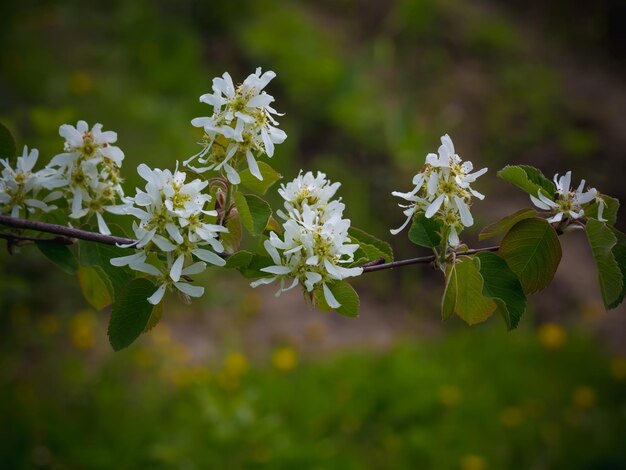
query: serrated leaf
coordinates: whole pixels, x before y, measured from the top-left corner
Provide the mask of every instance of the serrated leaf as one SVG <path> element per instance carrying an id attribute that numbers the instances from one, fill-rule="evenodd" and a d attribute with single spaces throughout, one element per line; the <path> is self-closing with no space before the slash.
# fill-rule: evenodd
<path id="1" fill-rule="evenodd" d="M 555 230 L 545 219 L 537 218 L 530 218 L 522 221 L 513 226 L 502 241 L 498 253 L 506 262 L 519 279 L 525 294 L 533 293 L 545 288 L 552 280 L 560 262 L 562 254 L 560 243 Z"/>
<path id="2" fill-rule="evenodd" d="M 77 273 L 79 284 L 85 298 L 96 310 L 101 310 L 111 304 L 113 299 L 113 287 L 108 277 L 102 268 L 99 266 L 84 267 L 80 266 Z"/>
<path id="3" fill-rule="evenodd" d="M 147 323 L 143 331 L 144 332 L 148 332 L 154 328 L 160 321 L 162 317 L 164 309 L 164 301 L 162 301 L 153 307 L 151 312 Z"/>
<path id="4" fill-rule="evenodd" d="M 514 225 L 523 220 L 537 216 L 537 210 L 527 208 L 518 211 L 513 214 L 507 216 L 494 223 L 487 226 L 482 229 L 479 235 L 479 240 L 484 240 L 502 235 L 509 231 Z"/>
<path id="5" fill-rule="evenodd" d="M 274 184 L 282 178 L 282 176 L 268 164 L 262 161 L 258 161 L 258 166 L 263 179 L 262 181 L 257 179 L 256 177 L 252 175 L 249 169 L 246 169 L 239 173 L 241 180 L 241 185 L 255 193 L 263 195 Z"/>
<path id="6" fill-rule="evenodd" d="M 384 253 L 385 261 L 390 263 L 394 258 L 393 251 L 390 244 L 377 238 L 361 229 L 354 227 L 350 227 L 348 231 L 350 237 L 357 241 L 357 242 L 375 246 L 379 250 Z"/>
<path id="7" fill-rule="evenodd" d="M 130 345 L 146 328 L 154 308 L 155 307 L 146 300 L 155 292 L 156 287 L 153 283 L 143 278 L 138 278 L 130 282 L 121 292 L 118 299 L 113 306 L 110 320 L 108 328 L 108 334 L 110 343 L 114 350 L 118 351 Z"/>
<path id="8" fill-rule="evenodd" d="M 111 265 L 110 259 L 127 255 L 132 254 L 135 250 L 116 247 L 118 246 L 85 241 L 80 241 L 79 248 L 79 255 L 81 266 L 97 266 L 105 272 L 113 288 L 112 293 L 114 300 L 119 293 L 135 275 L 133 271 L 126 266 L 118 267 Z"/>
<path id="9" fill-rule="evenodd" d="M 624 287 L 624 277 L 613 253 L 613 249 L 617 243 L 617 238 L 613 231 L 603 222 L 593 219 L 588 219 L 585 229 L 588 239 L 597 267 L 599 283 L 604 304 L 607 309 L 615 308 L 623 299 L 622 294 Z"/>
<path id="10" fill-rule="evenodd" d="M 245 195 L 238 191 L 234 194 L 235 203 L 244 226 L 253 235 L 260 235 L 265 229 L 272 212 L 268 203 L 259 197 L 254 195 Z"/>
<path id="11" fill-rule="evenodd" d="M 612 251 L 616 261 L 622 274 L 623 282 L 624 280 L 622 290 L 619 296 L 617 304 L 619 305 L 624 299 L 626 295 L 626 235 L 617 230 L 613 228 L 612 230 L 614 235 L 616 236 L 617 242 Z"/>
<path id="12" fill-rule="evenodd" d="M 427 218 L 423 212 L 415 216 L 409 231 L 408 236 L 410 241 L 417 245 L 429 248 L 437 247 L 441 242 L 441 224 L 436 218 Z"/>
<path id="13" fill-rule="evenodd" d="M 506 323 L 509 330 L 516 328 L 526 308 L 527 300 L 520 282 L 515 274 L 501 257 L 494 253 L 490 252 L 483 252 L 476 255 L 480 262 L 480 273 L 484 279 L 483 294 L 487 297 L 491 298 L 496 302 L 499 311 Z"/>
<path id="14" fill-rule="evenodd" d="M 237 251 L 241 245 L 243 234 L 242 222 L 237 209 L 233 208 L 230 212 L 224 226 L 230 231 L 219 234 L 226 253 L 233 253 Z"/>
<path id="15" fill-rule="evenodd" d="M 8 159 L 11 165 L 14 167 L 17 159 L 17 147 L 13 136 L 6 126 L 0 123 L 0 159 Z"/>
<path id="16" fill-rule="evenodd" d="M 41 253 L 65 272 L 71 275 L 77 274 L 78 266 L 78 261 L 68 246 L 49 242 L 44 242 L 38 241 L 36 244 Z"/>
<path id="17" fill-rule="evenodd" d="M 338 281 L 331 283 L 327 283 L 327 285 L 337 301 L 342 305 L 335 310 L 342 315 L 352 317 L 357 317 L 358 315 L 360 304 L 360 300 L 358 295 L 351 285 L 345 281 Z M 327 303 L 323 292 L 323 288 L 319 286 L 314 292 L 315 303 L 318 308 L 323 311 L 328 311 L 333 310 Z"/>
<path id="18" fill-rule="evenodd" d="M 376 246 L 365 243 L 359 243 L 359 248 L 355 251 L 354 256 L 355 262 L 350 264 L 350 266 L 358 266 L 362 264 L 382 258 L 386 258 L 387 254 L 376 247 Z"/>
<path id="19" fill-rule="evenodd" d="M 484 296 L 483 293 L 484 282 L 480 272 L 480 260 L 466 256 L 462 256 L 455 267 L 457 282 L 457 296 L 455 308 L 457 315 L 470 325 L 473 325 L 484 321 L 490 317 L 496 308 L 495 302 L 491 299 Z"/>
<path id="20" fill-rule="evenodd" d="M 441 308 L 442 320 L 446 321 L 451 317 L 455 310 L 456 306 L 458 291 L 456 268 L 456 264 L 452 264 L 447 266 L 446 279 L 446 285 L 442 299 Z"/>
<path id="21" fill-rule="evenodd" d="M 498 172 L 499 177 L 513 184 L 536 198 L 540 189 L 547 197 L 552 198 L 556 190 L 554 183 L 546 178 L 540 170 L 531 166 L 525 165 L 508 165 Z"/>
<path id="22" fill-rule="evenodd" d="M 240 269 L 247 268 L 250 264 L 252 260 L 254 255 L 250 252 L 246 251 L 240 251 L 235 253 L 226 259 L 226 263 L 225 267 L 233 269 Z"/>
<path id="23" fill-rule="evenodd" d="M 617 215 L 620 205 L 619 200 L 615 198 L 605 195 L 600 195 L 604 200 L 605 206 L 603 210 L 602 218 L 606 220 L 608 225 L 612 226 L 616 223 L 617 219 Z M 585 216 L 589 218 L 593 218 L 598 219 L 599 204 L 595 201 L 585 207 Z"/>

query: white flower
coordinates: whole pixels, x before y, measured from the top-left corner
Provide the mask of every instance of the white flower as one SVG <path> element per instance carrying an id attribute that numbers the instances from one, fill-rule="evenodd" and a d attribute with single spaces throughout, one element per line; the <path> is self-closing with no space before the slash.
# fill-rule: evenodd
<path id="1" fill-rule="evenodd" d="M 118 147 L 111 145 L 117 141 L 117 133 L 110 131 L 102 132 L 102 124 L 95 124 L 90 130 L 87 122 L 80 120 L 76 127 L 66 124 L 60 126 L 59 133 L 65 140 L 64 148 L 65 152 L 54 157 L 47 167 L 47 171 L 57 173 L 64 181 L 64 192 L 71 209 L 70 217 L 79 218 L 95 215 L 98 223 L 99 232 L 110 235 L 110 231 L 103 217 L 104 211 L 116 214 L 123 213 L 127 207 L 127 203 L 117 204 L 118 197 L 123 201 L 124 195 L 121 185 L 120 168 L 125 155 Z"/>
<path id="2" fill-rule="evenodd" d="M 487 167 L 472 173 L 474 167 L 470 161 L 463 161 L 455 151 L 451 138 L 447 134 L 441 137 L 441 145 L 438 150 L 438 155 L 431 153 L 427 155 L 425 167 L 413 177 L 414 189 L 407 193 L 393 191 L 392 195 L 402 198 L 410 204 L 399 204 L 407 218 L 399 228 L 390 230 L 392 234 L 396 235 L 406 227 L 417 213 L 423 212 L 427 218 L 437 217 L 449 229 L 448 242 L 450 246 L 456 246 L 460 243 L 458 235 L 463 228 L 472 226 L 474 222 L 469 208 L 473 197 L 483 200 L 484 196 L 470 186 L 480 176 L 486 172 Z"/>
<path id="3" fill-rule="evenodd" d="M 135 216 L 138 220 L 133 223 L 133 231 L 138 242 L 132 246 L 143 251 L 133 255 L 112 259 L 111 263 L 117 266 L 127 265 L 132 269 L 157 277 L 160 287 L 148 300 L 152 303 L 159 303 L 168 287 L 173 287 L 191 297 L 197 297 L 203 295 L 204 289 L 185 282 L 185 276 L 200 273 L 206 269 L 207 263 L 219 266 L 225 265 L 225 260 L 217 254 L 224 250 L 218 235 L 229 230 L 213 222 L 217 215 L 216 210 L 206 210 L 204 206 L 212 200 L 211 195 L 202 192 L 209 184 L 198 179 L 186 183 L 186 174 L 177 170 L 172 172 L 168 170 L 150 169 L 146 164 L 140 164 L 137 171 L 146 182 L 145 190 L 137 189 L 135 196 L 126 199 L 129 205 L 125 210 L 127 214 Z M 164 253 L 165 266 L 154 256 L 149 255 L 153 253 Z"/>
<path id="4" fill-rule="evenodd" d="M 326 179 L 326 174 L 318 171 L 316 177 L 309 171 L 303 175 L 301 170 L 298 176 L 292 181 L 286 184 L 282 184 L 278 192 L 285 202 L 285 208 L 288 214 L 294 213 L 296 214 L 300 213 L 305 204 L 313 210 L 324 210 L 341 185 L 339 182 L 333 183 Z M 278 215 L 285 219 L 290 217 L 281 211 L 277 211 Z M 338 201 L 332 201 L 335 203 L 333 211 L 339 210 Z M 343 210 L 343 204 L 341 206 Z"/>
<path id="5" fill-rule="evenodd" d="M 282 214 L 286 220 L 283 225 L 284 231 L 282 238 L 272 231 L 269 239 L 264 242 L 264 247 L 275 264 L 266 267 L 260 270 L 274 276 L 260 279 L 250 284 L 254 287 L 280 280 L 280 286 L 277 295 L 300 284 L 309 292 L 321 287 L 326 301 L 330 307 L 337 308 L 341 306 L 328 287 L 328 283 L 359 275 L 364 271 L 359 267 L 344 267 L 354 262 L 354 254 L 360 245 L 351 242 L 348 232 L 351 220 L 342 218 L 344 205 L 336 201 L 329 201 L 339 186 L 328 182 L 322 172 L 315 179 L 310 172 L 303 176 L 300 174 L 293 182 L 283 186 L 279 191 L 285 200 L 286 213 Z"/>
<path id="6" fill-rule="evenodd" d="M 7 213 L 14 217 L 19 217 L 22 210 L 33 214 L 37 209 L 46 212 L 57 208 L 56 206 L 47 204 L 61 197 L 62 193 L 58 191 L 54 191 L 41 198 L 37 195 L 43 190 L 50 190 L 63 185 L 63 180 L 59 179 L 56 173 L 47 170 L 33 171 L 38 159 L 38 149 L 33 149 L 29 152 L 25 145 L 22 156 L 17 157 L 15 169 L 11 167 L 8 159 L 0 159 L 0 166 L 2 170 L 0 174 L 0 213 Z"/>
<path id="7" fill-rule="evenodd" d="M 571 171 L 568 171 L 566 174 L 560 177 L 557 173 L 554 177 L 556 189 L 555 199 L 549 198 L 540 191 L 538 191 L 537 197 L 530 195 L 531 200 L 536 207 L 550 212 L 554 215 L 547 219 L 551 223 L 561 222 L 564 218 L 576 220 L 584 216 L 585 212 L 582 206 L 596 200 L 598 193 L 593 187 L 585 192 L 585 180 L 581 181 L 578 187 L 575 191 L 571 191 Z M 604 201 L 599 202 L 598 216 L 599 220 L 603 220 L 602 217 L 604 206 Z"/>
<path id="8" fill-rule="evenodd" d="M 198 172 L 224 170 L 229 181 L 234 184 L 239 184 L 240 180 L 237 170 L 239 163 L 245 159 L 251 173 L 259 180 L 263 179 L 256 160 L 262 154 L 273 157 L 275 144 L 283 143 L 287 135 L 277 127 L 278 123 L 273 116 L 280 114 L 270 106 L 275 99 L 263 90 L 276 75 L 272 70 L 261 74 L 261 69 L 257 68 L 256 72 L 248 76 L 242 84 L 236 87 L 228 73 L 213 79 L 213 93 L 205 94 L 200 97 L 200 101 L 214 107 L 212 117 L 200 117 L 192 120 L 192 125 L 203 128 L 205 132 L 202 151 L 183 163 Z M 189 166 L 197 158 L 202 167 Z"/>

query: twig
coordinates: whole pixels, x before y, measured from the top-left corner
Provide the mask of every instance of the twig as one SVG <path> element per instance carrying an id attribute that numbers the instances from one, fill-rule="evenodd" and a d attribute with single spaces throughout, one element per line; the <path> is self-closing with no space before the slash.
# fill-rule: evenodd
<path id="1" fill-rule="evenodd" d="M 88 231 L 60 225 L 17 218 L 4 215 L 0 215 L 0 224 L 3 225 L 21 229 L 31 230 L 59 235 L 66 237 L 79 239 L 111 245 L 128 245 L 137 243 L 137 241 L 131 239 L 109 235 L 105 235 L 98 233 Z"/>
<path id="2" fill-rule="evenodd" d="M 31 241 L 44 241 L 52 243 L 71 244 L 71 239 L 78 239 L 113 245 L 132 245 L 137 243 L 136 240 L 93 232 L 60 225 L 23 219 L 0 215 L 0 225 L 60 235 L 60 237 L 49 238 L 43 239 L 43 238 L 20 236 L 8 234 L 1 234 L 0 238 L 11 239 L 21 239 Z M 388 263 L 384 263 L 384 258 L 380 258 L 369 262 L 362 265 L 364 273 L 389 269 L 411 265 L 432 263 L 437 258 L 433 255 L 428 256 L 401 260 Z M 459 255 L 469 255 L 487 251 L 497 251 L 500 246 L 491 246 L 491 247 L 472 249 L 456 253 Z M 225 257 L 229 255 L 221 254 Z"/>
<path id="3" fill-rule="evenodd" d="M 380 264 L 376 264 L 366 263 L 363 267 L 363 273 L 389 269 L 416 264 L 426 264 L 431 263 L 436 260 L 436 255 L 431 255 L 429 256 L 400 260 L 388 263 Z M 500 246 L 491 246 L 491 247 L 472 249 L 456 253 L 459 255 L 469 255 L 487 251 L 493 252 L 498 250 Z"/>

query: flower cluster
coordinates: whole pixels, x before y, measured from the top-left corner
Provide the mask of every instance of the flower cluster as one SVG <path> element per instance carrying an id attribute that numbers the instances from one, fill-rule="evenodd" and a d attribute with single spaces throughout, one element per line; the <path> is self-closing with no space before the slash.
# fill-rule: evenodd
<path id="1" fill-rule="evenodd" d="M 574 192 L 571 188 L 571 170 L 561 177 L 557 174 L 553 177 L 556 188 L 555 199 L 550 199 L 539 191 L 536 197 L 530 195 L 531 200 L 535 206 L 549 212 L 553 215 L 547 220 L 551 223 L 558 223 L 566 219 L 575 220 L 584 216 L 585 212 L 583 206 L 594 201 L 598 201 L 598 220 L 603 221 L 603 213 L 605 205 L 604 201 L 595 188 L 592 188 L 585 191 L 585 182 L 584 178 Z"/>
<path id="2" fill-rule="evenodd" d="M 135 197 L 126 198 L 131 205 L 126 208 L 126 213 L 135 216 L 138 220 L 133 223 L 133 229 L 138 242 L 132 246 L 142 250 L 132 255 L 112 259 L 111 263 L 116 266 L 128 266 L 132 269 L 156 276 L 160 285 L 156 292 L 147 300 L 154 305 L 160 303 L 167 288 L 172 286 L 187 296 L 198 297 L 204 293 L 204 288 L 190 284 L 187 276 L 200 273 L 206 269 L 208 263 L 222 267 L 226 261 L 216 253 L 223 253 L 223 247 L 219 239 L 219 233 L 229 231 L 224 227 L 214 223 L 217 216 L 217 211 L 205 209 L 206 204 L 213 200 L 209 194 L 202 192 L 207 186 L 208 182 L 197 179 L 185 184 L 186 174 L 177 170 L 172 172 L 168 170 L 150 169 L 146 164 L 140 164 L 137 171 L 146 182 L 145 190 L 137 189 Z"/>
<path id="3" fill-rule="evenodd" d="M 90 130 L 87 122 L 80 120 L 76 127 L 66 124 L 60 126 L 59 133 L 65 140 L 64 148 L 65 152 L 55 156 L 47 167 L 57 172 L 59 177 L 64 180 L 64 192 L 71 210 L 70 217 L 76 219 L 87 216 L 96 215 L 99 231 L 108 235 L 110 231 L 103 217 L 103 212 L 108 212 L 116 214 L 124 214 L 127 204 L 117 204 L 118 197 L 123 200 L 124 194 L 121 185 L 120 169 L 124 158 L 123 152 L 117 147 L 112 145 L 117 139 L 117 133 L 110 131 L 103 132 L 101 123 L 95 124 Z"/>
<path id="4" fill-rule="evenodd" d="M 274 277 L 262 278 L 252 283 L 252 287 L 280 280 L 280 288 L 277 295 L 300 284 L 309 292 L 321 287 L 326 303 L 333 309 L 341 306 L 329 288 L 328 284 L 348 277 L 359 276 L 363 268 L 342 266 L 354 262 L 354 254 L 360 245 L 352 243 L 348 234 L 351 220 L 343 218 L 344 204 L 337 200 L 331 200 L 340 185 L 339 183 L 330 184 L 324 173 L 318 172 L 317 176 L 307 172 L 286 185 L 282 184 L 279 194 L 283 197 L 285 210 L 277 213 L 285 220 L 283 224 L 284 232 L 282 238 L 273 231 L 263 245 L 275 264 L 261 269 Z M 285 287 L 287 281 L 291 281 L 290 285 Z"/>
<path id="5" fill-rule="evenodd" d="M 272 70 L 261 74 L 261 69 L 257 68 L 256 72 L 248 76 L 243 83 L 235 87 L 231 76 L 227 73 L 213 79 L 212 93 L 202 95 L 199 100 L 214 107 L 212 117 L 200 117 L 192 120 L 193 126 L 203 128 L 205 133 L 200 152 L 183 163 L 196 172 L 204 172 L 210 170 L 219 171 L 223 169 L 229 181 L 234 184 L 239 184 L 240 178 L 237 172 L 241 162 L 245 160 L 252 175 L 261 180 L 263 179 L 256 159 L 263 154 L 272 157 L 274 153 L 274 146 L 283 142 L 287 138 L 286 133 L 275 126 L 279 125 L 272 115 L 281 115 L 270 106 L 274 98 L 263 90 L 276 75 Z M 201 166 L 189 166 L 197 158 Z"/>
<path id="6" fill-rule="evenodd" d="M 11 166 L 9 159 L 0 159 L 1 170 L 0 175 L 0 213 L 9 214 L 13 217 L 20 217 L 22 210 L 26 216 L 38 210 L 46 212 L 56 209 L 56 206 L 48 204 L 62 196 L 61 191 L 53 191 L 41 198 L 40 194 L 41 190 L 51 190 L 62 186 L 66 183 L 58 177 L 57 172 L 48 168 L 37 171 L 33 171 L 38 159 L 38 149 L 33 149 L 29 152 L 25 145 L 22 156 L 17 157 L 15 168 Z"/>
<path id="7" fill-rule="evenodd" d="M 482 200 L 484 196 L 469 186 L 480 176 L 486 172 L 487 167 L 472 173 L 474 167 L 470 161 L 463 162 L 455 150 L 451 139 L 447 134 L 441 137 L 441 145 L 438 150 L 438 155 L 431 153 L 427 155 L 425 164 L 421 171 L 415 175 L 413 179 L 414 189 L 409 193 L 393 192 L 392 194 L 409 202 L 409 204 L 399 204 L 407 218 L 403 225 L 397 229 L 392 229 L 391 233 L 395 235 L 405 228 L 411 221 L 416 214 L 423 212 L 427 218 L 437 217 L 448 230 L 448 243 L 451 247 L 460 245 L 459 234 L 464 228 L 472 226 L 474 222 L 470 210 L 472 196 Z"/>

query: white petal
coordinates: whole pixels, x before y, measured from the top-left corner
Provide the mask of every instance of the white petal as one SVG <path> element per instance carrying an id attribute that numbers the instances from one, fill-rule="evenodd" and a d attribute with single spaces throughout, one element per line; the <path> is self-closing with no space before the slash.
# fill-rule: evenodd
<path id="1" fill-rule="evenodd" d="M 191 284 L 180 282 L 175 282 L 175 287 L 182 292 L 191 297 L 201 297 L 204 292 L 204 287 L 191 285 Z"/>
<path id="2" fill-rule="evenodd" d="M 147 299 L 150 304 L 156 305 L 160 303 L 164 295 L 166 289 L 166 285 L 162 284 L 154 293 L 154 294 Z"/>
<path id="3" fill-rule="evenodd" d="M 110 235 L 111 233 L 105 221 L 100 212 L 96 212 L 96 216 L 98 224 L 99 232 L 105 235 Z"/>
<path id="4" fill-rule="evenodd" d="M 178 257 L 173 263 L 169 274 L 171 278 L 174 282 L 178 282 L 180 278 L 185 258 L 183 254 L 182 254 L 178 256 Z"/>
<path id="5" fill-rule="evenodd" d="M 226 263 L 226 261 L 215 253 L 211 251 L 203 249 L 196 249 L 191 252 L 195 255 L 200 259 L 208 263 L 219 266 L 224 266 Z"/>
<path id="6" fill-rule="evenodd" d="M 251 173 L 254 176 L 259 180 L 263 181 L 263 178 L 258 166 L 257 162 L 252 153 L 250 150 L 247 150 L 246 153 L 247 162 Z"/>
<path id="7" fill-rule="evenodd" d="M 331 291 L 324 282 L 323 287 L 323 291 L 326 302 L 331 308 L 335 309 L 341 307 L 341 305 L 336 299 Z"/>
<path id="8" fill-rule="evenodd" d="M 440 208 L 444 200 L 445 196 L 445 195 L 441 194 L 443 195 L 438 196 L 429 206 L 426 211 L 425 216 L 426 218 L 430 218 L 434 216 Z"/>
<path id="9" fill-rule="evenodd" d="M 469 227 L 473 225 L 474 221 L 472 216 L 467 205 L 464 200 L 457 196 L 454 196 L 455 201 L 459 210 L 460 217 L 462 222 L 464 226 Z"/>

